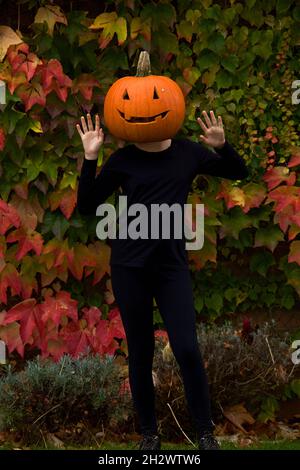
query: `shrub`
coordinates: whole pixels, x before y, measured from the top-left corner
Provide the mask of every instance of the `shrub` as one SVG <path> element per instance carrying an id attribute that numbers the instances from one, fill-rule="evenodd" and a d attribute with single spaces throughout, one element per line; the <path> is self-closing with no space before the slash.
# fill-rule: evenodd
<path id="1" fill-rule="evenodd" d="M 15 372 L 8 370 L 8 374 L 0 379 L 0 417 L 2 428 L 17 431 L 25 441 L 35 442 L 41 439 L 42 433 L 53 432 L 64 440 L 87 442 L 100 430 L 118 437 L 132 429 L 139 431 L 138 419 L 133 408 L 128 381 L 128 369 L 112 356 L 88 356 L 75 359 L 66 355 L 55 363 L 49 360 L 36 359 L 28 363 L 23 371 Z M 229 323 L 222 326 L 211 325 L 198 327 L 198 339 L 209 379 L 214 421 L 220 420 L 224 408 L 243 402 L 248 410 L 258 419 L 267 399 L 278 400 L 285 397 L 287 383 L 294 383 L 298 368 L 293 368 L 289 336 L 277 329 L 275 322 L 263 324 L 258 330 L 246 329 L 238 329 Z M 191 436 L 195 430 L 187 407 L 180 370 L 168 342 L 166 332 L 158 331 L 156 335 L 156 343 L 153 367 L 153 374 L 156 396 L 156 407 L 159 429 L 165 439 L 182 439 L 182 434 L 175 419 L 174 415 L 185 432 Z M 76 429 L 85 427 L 86 431 L 79 435 Z"/>
<path id="2" fill-rule="evenodd" d="M 130 408 L 129 394 L 120 394 L 120 388 L 122 380 L 119 374 L 119 368 L 111 356 L 89 356 L 76 359 L 66 355 L 55 363 L 49 360 L 35 359 L 29 362 L 23 371 L 14 373 L 9 369 L 6 376 L 0 379 L 0 414 L 2 430 L 18 431 L 24 441 L 38 441 L 44 432 L 56 432 L 63 428 L 85 427 L 98 429 L 118 426 L 119 422 L 123 422 Z"/>
<path id="3" fill-rule="evenodd" d="M 221 418 L 222 410 L 228 406 L 244 402 L 247 409 L 257 416 L 266 397 L 272 397 L 279 399 L 283 396 L 285 387 L 296 375 L 291 358 L 290 342 L 288 334 L 278 331 L 275 321 L 265 324 L 255 331 L 246 332 L 242 330 L 238 330 L 230 323 L 220 326 L 214 325 L 198 327 L 198 340 L 207 372 L 210 386 L 213 414 L 216 419 Z M 164 432 L 180 435 L 179 429 L 167 404 L 168 402 L 181 425 L 186 430 L 192 431 L 190 420 L 186 412 L 186 401 L 184 395 L 183 385 L 179 367 L 168 343 L 160 339 L 154 361 L 154 376 L 157 386 L 157 403 L 160 420 L 160 425 Z"/>

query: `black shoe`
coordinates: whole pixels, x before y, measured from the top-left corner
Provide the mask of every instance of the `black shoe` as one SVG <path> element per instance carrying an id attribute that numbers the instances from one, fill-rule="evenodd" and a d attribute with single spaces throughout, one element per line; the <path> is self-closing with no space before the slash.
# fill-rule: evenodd
<path id="1" fill-rule="evenodd" d="M 161 449 L 161 445 L 160 438 L 158 435 L 154 434 L 152 435 L 143 435 L 143 437 L 139 444 L 139 450 L 159 450 Z"/>
<path id="2" fill-rule="evenodd" d="M 198 449 L 201 450 L 220 450 L 220 446 L 218 442 L 215 438 L 211 432 L 206 432 L 199 440 L 199 445 Z"/>

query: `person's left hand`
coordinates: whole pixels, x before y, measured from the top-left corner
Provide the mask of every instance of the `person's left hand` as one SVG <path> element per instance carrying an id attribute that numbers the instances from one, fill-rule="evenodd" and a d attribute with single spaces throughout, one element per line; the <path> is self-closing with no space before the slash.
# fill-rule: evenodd
<path id="1" fill-rule="evenodd" d="M 200 116 L 197 120 L 205 134 L 206 135 L 200 135 L 200 139 L 206 144 L 212 147 L 217 148 L 222 148 L 225 142 L 225 135 L 221 116 L 218 116 L 218 120 L 216 119 L 213 111 L 210 111 L 210 118 L 205 110 L 202 113 L 204 117 L 206 123 L 205 125 Z"/>

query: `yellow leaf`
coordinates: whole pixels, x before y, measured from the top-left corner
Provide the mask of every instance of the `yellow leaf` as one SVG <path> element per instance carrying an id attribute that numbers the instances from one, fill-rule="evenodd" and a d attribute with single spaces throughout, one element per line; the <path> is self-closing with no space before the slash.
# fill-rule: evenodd
<path id="1" fill-rule="evenodd" d="M 54 26 L 56 22 L 61 23 L 67 25 L 67 21 L 66 17 L 59 6 L 56 6 L 48 5 L 45 7 L 40 7 L 38 10 L 34 19 L 34 23 L 43 23 L 45 20 L 46 24 L 47 22 L 49 33 L 52 37 L 53 35 Z"/>
<path id="2" fill-rule="evenodd" d="M 99 29 L 104 28 L 117 20 L 118 17 L 116 12 L 112 12 L 110 13 L 103 13 L 97 16 L 94 21 L 89 27 L 89 29 Z"/>
<path id="3" fill-rule="evenodd" d="M 40 121 L 33 121 L 32 126 L 31 124 L 30 129 L 37 133 L 41 133 L 43 132 Z"/>
<path id="4" fill-rule="evenodd" d="M 23 42 L 23 41 L 16 33 L 13 29 L 8 26 L 1 25 L 0 28 L 0 60 L 1 62 L 4 58 L 6 54 L 9 47 L 9 46 L 18 44 Z"/>
<path id="5" fill-rule="evenodd" d="M 142 29 L 142 24 L 141 19 L 140 17 L 136 17 L 132 19 L 130 27 L 130 38 L 134 40 Z"/>
<path id="6" fill-rule="evenodd" d="M 123 17 L 119 17 L 115 23 L 115 31 L 117 35 L 118 39 L 118 45 L 122 45 L 126 39 L 127 37 L 127 26 L 126 19 Z"/>
<path id="7" fill-rule="evenodd" d="M 59 185 L 60 189 L 64 189 L 70 186 L 74 191 L 76 187 L 77 178 L 77 175 L 73 173 L 64 173 L 63 177 Z"/>
<path id="8" fill-rule="evenodd" d="M 79 46 L 81 46 L 88 42 L 92 40 L 97 39 L 98 35 L 96 32 L 88 31 L 86 32 L 80 33 L 78 36 L 78 42 Z"/>

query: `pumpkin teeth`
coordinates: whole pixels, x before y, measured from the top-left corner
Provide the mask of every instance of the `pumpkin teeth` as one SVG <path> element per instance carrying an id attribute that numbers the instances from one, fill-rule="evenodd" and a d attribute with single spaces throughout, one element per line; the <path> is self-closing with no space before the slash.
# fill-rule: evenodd
<path id="1" fill-rule="evenodd" d="M 131 123 L 140 123 L 151 122 L 155 121 L 156 118 L 162 118 L 166 116 L 168 112 L 169 111 L 165 111 L 156 115 L 149 117 L 136 117 L 126 118 L 125 114 L 119 110 L 118 110 L 122 118 Z"/>

